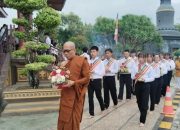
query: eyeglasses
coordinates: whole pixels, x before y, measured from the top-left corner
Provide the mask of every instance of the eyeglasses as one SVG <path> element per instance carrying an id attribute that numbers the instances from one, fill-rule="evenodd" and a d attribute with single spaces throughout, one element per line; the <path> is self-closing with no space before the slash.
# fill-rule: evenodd
<path id="1" fill-rule="evenodd" d="M 67 49 L 62 51 L 64 52 L 62 53 L 68 53 L 74 49 Z"/>

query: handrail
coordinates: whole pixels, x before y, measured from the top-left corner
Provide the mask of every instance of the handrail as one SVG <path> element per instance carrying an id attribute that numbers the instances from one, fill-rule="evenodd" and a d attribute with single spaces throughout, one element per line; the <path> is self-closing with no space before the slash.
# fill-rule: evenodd
<path id="1" fill-rule="evenodd" d="M 6 37 L 7 39 L 8 33 L 8 26 L 5 24 L 1 27 L 0 32 L 0 44 L 2 44 L 2 42 L 3 42 Z"/>

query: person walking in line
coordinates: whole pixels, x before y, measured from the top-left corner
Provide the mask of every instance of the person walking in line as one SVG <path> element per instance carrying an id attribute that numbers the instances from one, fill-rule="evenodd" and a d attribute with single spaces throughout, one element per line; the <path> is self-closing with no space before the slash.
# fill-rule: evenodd
<path id="1" fill-rule="evenodd" d="M 135 75 L 132 69 L 131 75 L 132 81 L 132 85 L 131 92 L 134 96 L 135 94 L 135 88 L 133 87 L 135 87 L 134 83 L 135 83 L 134 77 Z M 136 65 L 138 64 L 138 60 L 137 55 L 135 50 L 131 50 L 131 54 L 130 55 L 131 57 L 134 61 Z"/>
<path id="2" fill-rule="evenodd" d="M 155 83 L 156 87 L 155 98 L 155 105 L 158 105 L 160 101 L 161 93 L 161 91 L 163 83 L 163 77 L 162 76 L 163 74 L 162 69 L 163 71 L 163 66 L 160 62 L 160 58 L 159 54 L 154 54 L 154 62 L 155 76 Z"/>
<path id="3" fill-rule="evenodd" d="M 106 49 L 105 52 L 106 58 L 103 62 L 105 66 L 105 74 L 103 78 L 103 82 L 104 94 L 104 100 L 105 108 L 108 109 L 110 102 L 110 97 L 109 93 L 110 93 L 115 107 L 118 103 L 117 98 L 117 92 L 116 87 L 115 76 L 118 71 L 118 65 L 117 61 L 113 58 L 112 59 L 113 53 L 112 49 Z"/>
<path id="4" fill-rule="evenodd" d="M 135 79 L 135 90 L 137 101 L 138 106 L 140 113 L 140 127 L 143 127 L 146 121 L 146 119 L 148 107 L 149 100 L 150 88 L 149 82 L 152 82 L 154 79 L 153 73 L 152 66 L 147 64 L 146 62 L 146 58 L 144 54 L 140 53 L 138 55 L 138 59 L 139 63 L 137 67 L 136 68 L 137 74 L 136 72 Z"/>
<path id="5" fill-rule="evenodd" d="M 168 67 L 167 79 L 168 81 L 167 82 L 167 86 L 170 86 L 171 78 L 172 80 L 173 71 L 175 68 L 175 63 L 171 58 L 170 60 L 170 55 L 171 54 L 167 53 L 165 55 L 165 60 L 167 61 Z"/>
<path id="6" fill-rule="evenodd" d="M 92 57 L 90 61 L 90 74 L 91 72 L 90 78 L 90 82 L 88 87 L 88 91 L 89 107 L 89 114 L 90 114 L 89 118 L 93 118 L 95 114 L 94 113 L 94 99 L 93 101 L 94 95 L 94 91 L 96 95 L 96 99 L 97 98 L 100 105 L 100 108 L 102 112 L 105 110 L 105 107 L 101 91 L 102 89 L 102 79 L 105 73 L 105 67 L 102 61 L 98 56 L 99 50 L 97 46 L 92 46 L 90 50 L 91 56 Z"/>
<path id="7" fill-rule="evenodd" d="M 157 87 L 155 80 L 154 80 L 150 82 L 149 81 L 150 89 L 150 113 L 152 113 L 154 111 L 155 107 L 155 96 L 157 88 L 156 90 L 156 86 Z M 152 70 L 154 78 L 155 79 L 156 72 L 155 69 L 156 68 L 158 64 L 155 64 L 153 61 L 153 55 L 148 53 L 147 55 L 146 53 L 146 60 L 148 65 L 151 66 L 152 66 Z"/>
<path id="8" fill-rule="evenodd" d="M 118 100 L 121 101 L 123 100 L 124 86 L 125 84 L 126 86 L 126 97 L 127 101 L 131 99 L 131 93 L 132 85 L 132 81 L 131 72 L 132 74 L 134 67 L 135 69 L 135 64 L 134 60 L 130 57 L 129 50 L 126 50 L 123 52 L 124 58 L 123 58 L 118 61 L 119 63 L 120 78 L 119 81 L 120 87 L 119 91 Z"/>
<path id="9" fill-rule="evenodd" d="M 168 77 L 167 72 L 168 74 L 169 63 L 166 62 L 168 61 L 164 59 L 164 54 L 161 53 L 160 56 L 160 62 L 162 67 L 161 70 L 163 77 L 163 83 L 161 91 L 161 95 L 165 97 L 166 93 L 166 89 L 168 84 Z"/>
<path id="10" fill-rule="evenodd" d="M 85 96 L 87 89 L 89 81 L 90 75 L 89 69 L 89 65 L 87 61 L 84 57 L 81 57 L 74 54 L 76 54 L 76 50 L 75 43 L 68 41 L 63 46 L 63 52 L 65 56 L 68 60 L 64 62 L 63 66 L 69 70 L 70 72 L 70 76 L 68 81 L 66 82 L 68 83 L 63 86 L 67 88 L 61 90 L 60 107 L 59 111 L 58 126 L 57 130 L 80 130 L 80 123 L 82 119 L 83 110 L 85 98 Z"/>

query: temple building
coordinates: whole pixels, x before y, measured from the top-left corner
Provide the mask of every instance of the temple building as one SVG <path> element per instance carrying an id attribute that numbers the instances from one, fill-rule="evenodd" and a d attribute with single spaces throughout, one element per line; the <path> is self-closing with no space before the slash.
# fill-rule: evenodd
<path id="1" fill-rule="evenodd" d="M 159 8 L 157 10 L 156 14 L 157 26 L 157 30 L 163 38 L 163 46 L 161 50 L 163 52 L 172 52 L 180 48 L 180 32 L 175 28 L 174 21 L 174 17 L 175 11 L 172 5 L 171 4 L 171 0 L 161 0 Z"/>

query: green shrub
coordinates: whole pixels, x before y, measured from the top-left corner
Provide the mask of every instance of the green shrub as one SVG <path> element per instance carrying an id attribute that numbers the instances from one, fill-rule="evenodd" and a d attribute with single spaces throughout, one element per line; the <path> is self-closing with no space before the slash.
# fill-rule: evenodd
<path id="1" fill-rule="evenodd" d="M 174 56 L 179 57 L 180 55 L 180 49 L 179 49 L 174 52 Z"/>
<path id="2" fill-rule="evenodd" d="M 12 57 L 16 58 L 25 57 L 27 53 L 26 54 L 26 49 L 24 47 L 23 49 L 17 50 L 13 52 L 12 53 Z"/>
<path id="3" fill-rule="evenodd" d="M 41 30 L 44 29 L 48 29 L 46 30 L 51 29 L 57 27 L 61 22 L 61 18 L 59 13 L 57 13 L 59 12 L 50 7 L 45 7 L 47 8 L 44 8 L 38 12 L 40 13 L 37 14 L 37 16 L 34 21 L 35 25 L 36 23 L 37 28 Z"/>
<path id="4" fill-rule="evenodd" d="M 47 63 L 39 62 L 33 62 L 35 63 L 26 64 L 25 67 L 27 71 L 38 71 L 42 70 L 48 66 L 48 64 Z"/>
<path id="5" fill-rule="evenodd" d="M 51 55 L 39 55 L 36 57 L 36 61 L 39 62 L 50 63 L 55 62 L 55 57 Z"/>
<path id="6" fill-rule="evenodd" d="M 19 39 L 25 39 L 26 36 L 24 32 L 16 31 L 13 32 L 13 33 L 15 37 L 17 37 Z"/>
<path id="7" fill-rule="evenodd" d="M 27 20 L 23 18 L 20 18 L 16 19 L 18 18 L 13 18 L 12 22 L 18 25 L 23 26 L 27 26 L 28 24 L 28 20 Z"/>
<path id="8" fill-rule="evenodd" d="M 38 42 L 38 43 L 33 41 L 29 41 L 25 43 L 25 47 L 28 49 L 31 49 L 37 51 L 37 50 L 41 51 L 45 51 L 45 50 L 49 49 L 50 46 L 44 43 L 42 43 Z"/>

